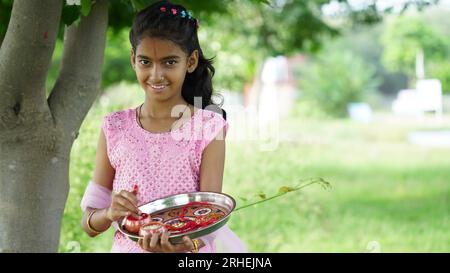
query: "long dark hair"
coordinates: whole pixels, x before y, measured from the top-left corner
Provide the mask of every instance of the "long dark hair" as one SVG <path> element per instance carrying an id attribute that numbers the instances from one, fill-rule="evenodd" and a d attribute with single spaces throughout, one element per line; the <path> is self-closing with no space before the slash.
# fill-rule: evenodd
<path id="1" fill-rule="evenodd" d="M 129 35 L 130 43 L 135 53 L 138 45 L 144 36 L 163 39 L 171 41 L 178 45 L 185 52 L 190 56 L 194 50 L 198 50 L 199 58 L 197 68 L 191 73 L 187 73 L 182 88 L 182 96 L 184 100 L 194 106 L 194 97 L 202 97 L 202 108 L 214 109 L 215 107 L 210 107 L 215 105 L 221 114 L 226 118 L 226 113 L 219 108 L 222 104 L 215 104 L 212 100 L 213 91 L 212 80 L 215 70 L 212 64 L 212 59 L 207 59 L 204 55 L 199 43 L 197 32 L 198 23 L 197 19 L 193 18 L 183 6 L 174 4 L 167 1 L 159 1 L 141 10 L 135 17 L 132 28 Z"/>

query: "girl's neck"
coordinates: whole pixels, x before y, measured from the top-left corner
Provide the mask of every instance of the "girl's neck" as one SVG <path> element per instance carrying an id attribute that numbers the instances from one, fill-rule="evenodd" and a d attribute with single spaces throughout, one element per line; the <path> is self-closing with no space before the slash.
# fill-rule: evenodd
<path id="1" fill-rule="evenodd" d="M 141 113 L 142 117 L 146 118 L 149 117 L 153 119 L 166 119 L 173 118 L 171 112 L 172 114 L 172 109 L 177 105 L 188 105 L 188 104 L 181 96 L 180 98 L 174 101 L 161 102 L 157 102 L 146 99 L 143 105 L 142 106 Z"/>

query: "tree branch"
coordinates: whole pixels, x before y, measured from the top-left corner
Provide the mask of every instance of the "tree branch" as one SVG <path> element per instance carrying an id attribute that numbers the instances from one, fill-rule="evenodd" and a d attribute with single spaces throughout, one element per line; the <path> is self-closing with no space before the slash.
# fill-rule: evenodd
<path id="1" fill-rule="evenodd" d="M 0 50 L 0 128 L 8 128 L 22 110 L 26 110 L 26 113 L 40 111 L 40 109 L 46 108 L 45 101 L 45 83 L 47 74 L 54 48 L 58 30 L 62 8 L 62 1 L 58 0 L 16 0 L 13 4 L 9 25 Z"/>
<path id="2" fill-rule="evenodd" d="M 48 99 L 48 103 L 56 124 L 70 134 L 68 137 L 76 138 L 77 133 L 80 126 L 87 113 L 98 95 L 100 90 L 101 77 L 108 20 L 108 4 L 106 0 L 97 0 L 93 6 L 90 14 L 86 17 L 82 17 L 79 26 L 72 25 L 66 28 L 65 32 L 63 56 L 62 55 L 60 74 Z"/>

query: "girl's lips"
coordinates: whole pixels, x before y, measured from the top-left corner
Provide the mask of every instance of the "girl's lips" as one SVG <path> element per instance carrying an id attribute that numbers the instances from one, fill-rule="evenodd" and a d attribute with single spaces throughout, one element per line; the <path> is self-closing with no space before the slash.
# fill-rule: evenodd
<path id="1" fill-rule="evenodd" d="M 167 86 L 168 85 L 160 85 L 148 84 L 148 85 L 152 90 L 153 91 L 157 93 L 159 93 L 165 90 Z"/>

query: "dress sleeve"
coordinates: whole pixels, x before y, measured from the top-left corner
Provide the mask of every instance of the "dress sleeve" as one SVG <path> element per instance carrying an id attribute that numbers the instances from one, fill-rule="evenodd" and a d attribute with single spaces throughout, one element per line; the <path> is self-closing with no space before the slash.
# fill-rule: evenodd
<path id="1" fill-rule="evenodd" d="M 112 197 L 112 191 L 105 187 L 91 180 L 89 182 L 81 201 L 80 206 L 84 213 L 88 207 L 96 209 L 103 209 L 108 207 L 111 205 Z M 118 230 L 118 223 L 113 221 L 112 226 L 115 230 Z"/>
<path id="2" fill-rule="evenodd" d="M 102 209 L 108 207 L 111 203 L 111 199 L 112 191 L 107 188 L 101 185 L 96 183 L 90 180 L 88 185 L 83 196 L 80 206 L 83 212 L 89 207 L 97 209 Z"/>
<path id="3" fill-rule="evenodd" d="M 202 131 L 202 139 L 200 148 L 202 152 L 208 145 L 210 143 L 215 139 L 221 140 L 225 140 L 228 131 L 229 125 L 227 121 L 219 114 L 211 111 L 205 111 L 205 116 L 203 117 L 202 126 L 203 126 Z"/>
<path id="4" fill-rule="evenodd" d="M 107 154 L 111 164 L 114 169 L 116 169 L 116 161 L 113 155 L 113 151 L 116 147 L 119 141 L 125 126 L 126 119 L 123 114 L 124 113 L 119 112 L 115 112 L 108 115 L 103 118 L 102 126 L 102 130 L 105 136 L 107 148 Z"/>

